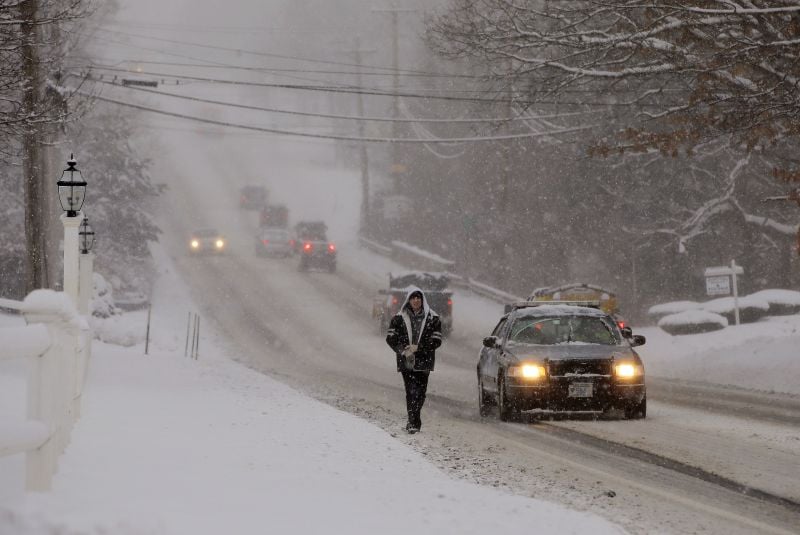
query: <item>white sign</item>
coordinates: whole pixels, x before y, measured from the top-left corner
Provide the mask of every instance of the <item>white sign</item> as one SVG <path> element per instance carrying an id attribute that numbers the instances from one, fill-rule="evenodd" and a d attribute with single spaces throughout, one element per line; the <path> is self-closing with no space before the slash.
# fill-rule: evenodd
<path id="1" fill-rule="evenodd" d="M 729 295 L 732 285 L 734 304 L 735 325 L 739 325 L 740 321 L 738 294 L 738 284 L 737 277 L 744 274 L 743 268 L 737 265 L 735 260 L 731 260 L 730 266 L 723 266 L 706 268 L 704 273 L 706 280 L 707 293 L 709 296 L 716 295 Z"/>
<path id="2" fill-rule="evenodd" d="M 720 276 L 706 276 L 706 283 L 707 295 L 711 296 L 724 295 L 730 295 L 731 291 L 730 282 L 730 278 L 726 275 Z"/>

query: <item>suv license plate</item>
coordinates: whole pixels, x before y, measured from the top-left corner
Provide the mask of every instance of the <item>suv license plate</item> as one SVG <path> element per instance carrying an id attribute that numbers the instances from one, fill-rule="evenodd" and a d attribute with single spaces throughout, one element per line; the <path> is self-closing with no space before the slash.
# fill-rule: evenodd
<path id="1" fill-rule="evenodd" d="M 593 397 L 593 383 L 571 383 L 568 387 L 568 397 Z"/>

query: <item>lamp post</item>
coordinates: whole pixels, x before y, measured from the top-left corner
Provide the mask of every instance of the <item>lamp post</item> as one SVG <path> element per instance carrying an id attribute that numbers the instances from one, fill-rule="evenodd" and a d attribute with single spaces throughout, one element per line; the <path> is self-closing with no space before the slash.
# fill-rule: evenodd
<path id="1" fill-rule="evenodd" d="M 60 203 L 65 213 L 61 215 L 61 220 L 64 227 L 64 275 L 63 284 L 64 292 L 72 298 L 77 307 L 79 301 L 79 260 L 78 256 L 79 248 L 79 229 L 82 219 L 79 214 L 85 198 L 86 182 L 83 178 L 80 171 L 75 167 L 77 163 L 72 154 L 67 162 L 68 166 L 63 172 L 60 179 L 57 183 Z M 75 173 L 78 175 L 76 180 Z"/>
<path id="2" fill-rule="evenodd" d="M 66 213 L 67 217 L 77 217 L 78 213 L 81 209 L 85 198 L 85 192 L 87 184 L 83 178 L 81 173 L 76 167 L 77 162 L 72 154 L 67 163 L 68 167 L 62 173 L 61 179 L 57 182 L 59 194 L 59 198 L 62 208 Z M 76 181 L 75 173 L 79 174 Z M 69 177 L 66 176 L 69 172 Z"/>
<path id="3" fill-rule="evenodd" d="M 89 222 L 88 217 L 84 215 L 83 219 L 79 227 L 79 236 L 80 250 L 83 255 L 89 254 L 95 242 L 95 233 Z"/>
<path id="4" fill-rule="evenodd" d="M 86 315 L 89 313 L 89 304 L 93 291 L 93 266 L 94 254 L 90 252 L 94 245 L 95 241 L 95 233 L 88 221 L 88 217 L 84 216 L 79 228 L 79 244 L 80 248 L 79 263 L 79 290 L 78 309 L 81 314 Z"/>

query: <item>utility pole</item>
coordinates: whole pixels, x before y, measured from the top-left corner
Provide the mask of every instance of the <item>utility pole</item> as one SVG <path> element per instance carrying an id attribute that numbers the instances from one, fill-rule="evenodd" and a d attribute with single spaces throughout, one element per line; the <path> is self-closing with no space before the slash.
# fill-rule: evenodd
<path id="1" fill-rule="evenodd" d="M 492 223 L 498 225 L 503 239 L 497 240 L 498 248 L 496 258 L 499 258 L 498 271 L 501 283 L 505 285 L 509 271 L 508 260 L 506 253 L 507 231 L 507 219 L 505 215 L 509 213 L 508 208 L 511 187 L 512 159 L 512 139 L 508 139 L 503 142 L 502 181 L 501 185 L 499 213 L 501 217 Z M 511 133 L 510 124 L 513 117 L 513 101 L 514 93 L 510 76 L 507 91 L 506 115 L 507 121 L 503 124 L 502 131 L 506 136 Z M 513 70 L 513 62 L 509 61 L 509 71 Z"/>
<path id="2" fill-rule="evenodd" d="M 23 173 L 26 253 L 26 293 L 44 287 L 46 283 L 46 221 L 44 217 L 44 209 L 46 205 L 46 192 L 42 172 L 39 138 L 40 128 L 33 119 L 25 128 L 22 141 L 23 149 L 22 169 Z M 34 119 L 42 108 L 41 87 L 41 74 L 38 47 L 40 45 L 38 20 L 39 0 L 24 0 L 20 4 L 23 68 L 24 83 L 23 104 L 26 116 Z"/>
<path id="3" fill-rule="evenodd" d="M 362 196 L 360 226 L 360 233 L 364 234 L 370 226 L 371 219 L 370 214 L 370 193 L 369 180 L 368 159 L 366 143 L 362 141 L 359 148 L 361 169 L 362 185 Z M 362 74 L 362 67 L 360 43 L 360 38 L 356 35 L 355 57 L 358 68 L 357 84 L 359 88 L 363 87 Z M 357 93 L 357 109 L 359 117 L 363 118 L 365 115 L 362 91 Z M 358 125 L 359 137 L 365 138 L 365 122 L 363 119 L 358 121 Z"/>
<path id="4" fill-rule="evenodd" d="M 365 142 L 361 142 L 359 146 L 361 175 L 362 181 L 362 197 L 360 217 L 360 233 L 364 234 L 369 227 L 371 221 L 370 208 L 370 182 L 367 147 Z M 355 62 L 358 68 L 357 75 L 357 87 L 363 88 L 362 71 L 362 62 L 361 53 L 374 53 L 377 49 L 361 49 L 360 44 L 360 38 L 357 34 L 355 38 L 355 46 L 353 50 L 347 51 L 353 53 Z M 365 117 L 363 94 L 359 91 L 357 94 L 357 112 L 359 117 Z M 365 138 L 365 120 L 358 120 L 358 133 L 361 138 Z"/>
<path id="5" fill-rule="evenodd" d="M 392 117 L 399 118 L 400 114 L 399 107 L 399 92 L 400 88 L 399 73 L 400 68 L 399 63 L 399 39 L 398 16 L 401 13 L 412 13 L 418 11 L 415 9 L 387 8 L 373 8 L 371 12 L 380 13 L 387 13 L 391 16 L 393 85 L 393 95 Z M 406 167 L 401 161 L 398 144 L 393 142 L 391 145 L 391 171 L 397 176 L 407 171 Z M 399 122 L 392 122 L 392 138 L 396 139 L 400 138 Z M 399 190 L 398 185 L 399 180 L 395 179 L 395 188 Z"/>

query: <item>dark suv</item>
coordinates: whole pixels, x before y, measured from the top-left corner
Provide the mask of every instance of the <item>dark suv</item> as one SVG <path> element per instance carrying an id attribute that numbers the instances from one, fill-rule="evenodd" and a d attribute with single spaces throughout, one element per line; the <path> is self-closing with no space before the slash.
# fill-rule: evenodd
<path id="1" fill-rule="evenodd" d="M 626 418 L 644 418 L 646 414 L 646 394 L 644 368 L 640 357 L 632 348 L 646 343 L 643 336 L 634 336 L 629 328 L 619 328 L 613 317 L 599 309 L 595 303 L 554 302 L 546 303 L 516 303 L 501 319 L 490 336 L 484 339 L 477 367 L 479 409 L 482 416 L 488 415 L 492 405 L 497 405 L 500 419 L 504 421 L 511 419 L 524 410 L 605 412 L 611 409 L 621 409 Z"/>
<path id="2" fill-rule="evenodd" d="M 298 270 L 306 271 L 312 268 L 319 268 L 324 269 L 332 273 L 336 271 L 337 253 L 335 245 L 327 240 L 327 225 L 321 221 L 304 221 L 296 224 L 294 228 L 294 246 L 300 258 Z"/>
<path id="3" fill-rule="evenodd" d="M 261 210 L 266 205 L 268 194 L 267 190 L 264 186 L 252 185 L 247 185 L 240 188 L 240 193 L 239 204 L 240 208 L 250 210 Z"/>

